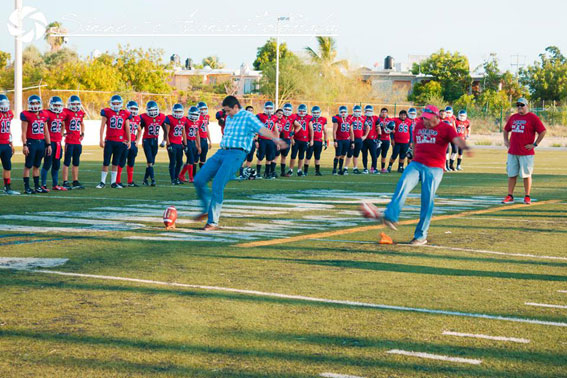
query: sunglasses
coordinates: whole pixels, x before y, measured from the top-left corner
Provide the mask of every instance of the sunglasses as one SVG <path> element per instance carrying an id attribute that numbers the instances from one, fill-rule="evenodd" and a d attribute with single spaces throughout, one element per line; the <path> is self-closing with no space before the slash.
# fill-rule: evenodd
<path id="1" fill-rule="evenodd" d="M 519 103 L 518 102 L 517 107 L 525 107 L 525 104 Z"/>

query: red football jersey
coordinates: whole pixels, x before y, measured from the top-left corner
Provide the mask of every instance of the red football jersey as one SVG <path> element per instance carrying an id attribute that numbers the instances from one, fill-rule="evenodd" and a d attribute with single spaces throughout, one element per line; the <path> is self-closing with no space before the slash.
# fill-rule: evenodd
<path id="1" fill-rule="evenodd" d="M 81 144 L 81 125 L 83 122 L 85 115 L 85 113 L 81 110 L 74 112 L 69 109 L 63 109 L 65 125 L 65 144 Z"/>
<path id="2" fill-rule="evenodd" d="M 131 114 L 126 110 L 120 110 L 118 113 L 109 108 L 101 109 L 101 116 L 106 117 L 106 141 L 116 141 L 123 142 L 127 140 L 129 130 L 126 130 L 125 125 L 126 120 L 131 119 Z"/>
<path id="3" fill-rule="evenodd" d="M 294 136 L 294 140 L 299 141 L 304 141 L 306 142 L 310 140 L 309 125 L 312 119 L 312 115 L 307 115 L 303 117 L 301 117 L 297 114 L 296 113 L 294 121 L 296 121 L 300 124 L 300 128 L 296 130 Z"/>
<path id="4" fill-rule="evenodd" d="M 132 142 L 136 140 L 140 127 L 141 119 L 139 115 L 135 115 L 137 116 L 132 116 L 129 123 L 130 125 L 130 130 L 131 140 Z"/>
<path id="5" fill-rule="evenodd" d="M 20 115 L 20 120 L 28 122 L 26 137 L 28 139 L 42 140 L 45 139 L 45 129 L 47 122 L 47 113 L 43 110 L 38 112 L 22 111 Z"/>
<path id="6" fill-rule="evenodd" d="M 259 113 L 258 115 L 257 113 L 257 118 L 265 125 L 263 126 L 267 128 L 271 131 L 277 133 L 278 129 L 277 130 L 278 121 L 277 116 L 274 115 L 270 116 L 264 113 Z M 272 139 L 259 134 L 259 139 L 268 139 L 266 140 Z"/>
<path id="7" fill-rule="evenodd" d="M 186 126 L 187 118 L 183 117 L 179 119 L 172 116 L 167 116 L 164 123 L 169 125 L 169 129 L 168 134 L 170 144 L 183 144 L 183 131 Z"/>
<path id="8" fill-rule="evenodd" d="M 284 115 L 279 122 L 281 126 L 280 129 L 282 138 L 289 139 L 293 136 L 294 124 L 295 118 L 296 120 L 296 116 L 297 115 L 293 114 L 287 117 Z"/>
<path id="9" fill-rule="evenodd" d="M 201 122 L 200 120 L 194 121 L 188 119 L 185 123 L 186 134 L 187 140 L 196 140 L 197 135 L 198 135 Z"/>
<path id="10" fill-rule="evenodd" d="M 348 117 L 344 119 L 338 115 L 337 115 L 332 118 L 333 123 L 337 123 L 338 125 L 336 132 L 336 140 L 349 140 L 350 138 L 350 131 L 351 125 L 349 121 L 351 119 Z"/>
<path id="11" fill-rule="evenodd" d="M 414 135 L 414 157 L 413 161 L 423 164 L 429 167 L 438 168 L 444 168 L 446 159 L 446 153 L 448 144 L 457 136 L 456 130 L 450 125 L 444 122 L 440 122 L 436 127 L 428 129 L 424 125 L 423 120 L 420 120 L 416 123 Z"/>
<path id="12" fill-rule="evenodd" d="M 201 115 L 200 118 L 201 124 L 199 130 L 199 135 L 201 139 L 207 139 L 208 137 L 208 128 L 210 117 L 209 115 Z"/>
<path id="13" fill-rule="evenodd" d="M 449 116 L 447 116 L 442 120 L 446 121 L 454 127 L 456 128 L 456 122 L 457 118 L 453 115 Z"/>
<path id="14" fill-rule="evenodd" d="M 350 115 L 349 117 L 350 119 L 349 123 L 350 122 L 352 126 L 355 140 L 356 139 L 361 139 L 363 136 L 365 131 L 364 128 L 364 117 L 354 117 L 354 115 Z"/>
<path id="15" fill-rule="evenodd" d="M 410 143 L 412 122 L 408 117 L 403 121 L 399 118 L 395 118 L 394 121 L 396 124 L 393 134 L 395 144 L 396 143 Z"/>
<path id="16" fill-rule="evenodd" d="M 11 134 L 11 122 L 14 117 L 13 113 L 10 109 L 6 112 L 0 112 L 0 144 L 8 144 L 12 141 L 10 140 Z"/>
<path id="17" fill-rule="evenodd" d="M 378 117 L 379 127 L 380 125 L 381 131 L 381 135 L 380 140 L 389 141 L 390 139 L 390 134 L 384 131 L 386 130 L 384 129 L 387 124 L 393 120 L 390 118 L 386 118 Z"/>
<path id="18" fill-rule="evenodd" d="M 507 122 L 505 128 L 506 131 L 510 132 L 510 146 L 508 152 L 509 154 L 518 155 L 535 155 L 534 149 L 528 150 L 524 147 L 529 144 L 533 144 L 535 140 L 535 134 L 543 132 L 546 128 L 536 114 L 530 112 L 524 115 L 521 115 L 517 113 L 512 115 Z"/>
<path id="19" fill-rule="evenodd" d="M 217 112 L 215 116 L 221 129 L 221 135 L 224 135 L 224 129 L 226 121 L 226 115 L 223 110 L 221 110 Z"/>
<path id="20" fill-rule="evenodd" d="M 160 112 L 156 117 L 151 117 L 145 113 L 140 115 L 140 127 L 144 129 L 143 139 L 155 139 L 159 137 L 160 128 L 162 127 L 166 116 Z"/>
<path id="21" fill-rule="evenodd" d="M 368 127 L 370 130 L 367 135 L 367 139 L 374 140 L 378 139 L 378 116 L 374 115 L 370 117 L 364 117 L 364 131 L 365 133 Z"/>
<path id="22" fill-rule="evenodd" d="M 61 142 L 63 138 L 62 132 L 64 127 L 64 123 L 66 116 L 65 112 L 57 113 L 52 112 L 51 110 L 47 110 L 47 124 L 51 142 Z"/>
<path id="23" fill-rule="evenodd" d="M 456 121 L 456 130 L 458 135 L 463 139 L 465 139 L 467 135 L 469 127 L 470 127 L 470 121 L 468 120 L 463 121 L 457 120 Z"/>
<path id="24" fill-rule="evenodd" d="M 327 123 L 327 121 L 325 117 L 321 117 L 317 118 L 312 118 L 313 136 L 313 140 L 316 141 L 323 141 L 323 135 L 324 137 L 323 130 Z"/>

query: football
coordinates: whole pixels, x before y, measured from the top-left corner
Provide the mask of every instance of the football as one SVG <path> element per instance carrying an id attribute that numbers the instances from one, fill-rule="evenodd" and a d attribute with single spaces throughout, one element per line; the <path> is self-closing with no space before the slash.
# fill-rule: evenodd
<path id="1" fill-rule="evenodd" d="M 367 202 L 363 202 L 360 207 L 360 210 L 362 214 L 365 218 L 372 219 L 378 219 L 381 215 L 381 213 L 377 207 L 371 203 Z"/>
<path id="2" fill-rule="evenodd" d="M 165 211 L 163 215 L 163 221 L 165 226 L 167 230 L 171 229 L 175 229 L 175 223 L 177 219 L 177 211 L 175 207 L 173 206 L 169 206 Z"/>

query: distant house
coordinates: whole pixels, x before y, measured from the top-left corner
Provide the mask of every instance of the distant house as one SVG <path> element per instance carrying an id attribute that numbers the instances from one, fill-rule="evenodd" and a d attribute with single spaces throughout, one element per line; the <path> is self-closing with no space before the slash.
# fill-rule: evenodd
<path id="1" fill-rule="evenodd" d="M 259 88 L 259 83 L 262 76 L 260 71 L 251 70 L 246 64 L 242 64 L 239 70 L 225 69 L 213 69 L 207 66 L 201 69 L 183 69 L 179 68 L 173 71 L 170 80 L 170 85 L 179 90 L 189 90 L 195 83 L 195 77 L 203 84 L 215 85 L 227 83 L 236 91 L 235 95 L 242 95 L 256 93 Z"/>

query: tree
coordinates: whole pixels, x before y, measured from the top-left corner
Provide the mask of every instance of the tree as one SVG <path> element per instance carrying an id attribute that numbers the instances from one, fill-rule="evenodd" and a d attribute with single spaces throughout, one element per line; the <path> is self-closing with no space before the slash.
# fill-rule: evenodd
<path id="1" fill-rule="evenodd" d="M 265 44 L 257 49 L 257 55 L 255 61 L 253 62 L 253 66 L 255 70 L 263 70 L 263 66 L 269 63 L 276 63 L 276 53 L 277 47 L 275 38 L 269 38 Z M 295 55 L 288 50 L 286 43 L 280 43 L 279 54 L 280 52 L 280 60 Z"/>
<path id="2" fill-rule="evenodd" d="M 134 50 L 128 46 L 123 47 L 119 45 L 119 50 L 115 57 L 115 66 L 121 74 L 122 80 L 125 84 L 126 89 L 130 89 L 141 92 L 162 93 L 170 93 L 172 89 L 170 85 L 166 82 L 168 75 L 162 62 L 163 50 L 157 49 L 152 49 L 144 50 L 140 48 Z"/>
<path id="3" fill-rule="evenodd" d="M 57 52 L 65 42 L 65 38 L 61 36 L 56 36 L 53 34 L 64 34 L 68 31 L 64 28 L 63 28 L 61 22 L 55 21 L 47 25 L 45 34 L 44 38 L 46 42 L 50 45 L 51 52 Z"/>
<path id="4" fill-rule="evenodd" d="M 471 81 L 468 58 L 457 52 L 453 53 L 441 49 L 419 64 L 415 63 L 412 69 L 412 73 L 417 74 L 423 74 L 432 76 L 433 80 L 437 82 L 441 85 L 443 98 L 448 102 L 452 102 L 459 98 L 468 91 Z"/>
<path id="5" fill-rule="evenodd" d="M 424 104 L 429 103 L 431 99 L 436 98 L 442 97 L 443 88 L 439 82 L 432 80 L 433 81 L 421 82 L 417 83 L 414 87 L 408 99 L 419 104 Z"/>
<path id="6" fill-rule="evenodd" d="M 335 61 L 337 53 L 336 48 L 336 42 L 334 38 L 330 37 L 324 37 L 318 36 L 316 38 L 318 43 L 318 47 L 317 51 L 310 47 L 306 47 L 305 49 L 310 58 L 312 62 L 320 66 L 323 70 L 324 74 L 328 73 L 331 68 L 348 68 L 348 61 L 344 60 Z"/>
<path id="7" fill-rule="evenodd" d="M 218 56 L 211 56 L 204 58 L 202 61 L 203 66 L 208 66 L 212 69 L 220 69 L 224 68 L 224 64 L 220 62 Z"/>
<path id="8" fill-rule="evenodd" d="M 281 103 L 289 99 L 298 97 L 305 95 L 307 83 L 309 80 L 309 67 L 303 63 L 296 55 L 291 55 L 284 58 L 280 59 L 280 65 L 279 96 Z M 260 92 L 265 95 L 274 96 L 275 90 L 275 81 L 276 71 L 275 62 L 268 62 L 263 64 L 262 68 L 263 74 L 260 83 Z"/>
<path id="9" fill-rule="evenodd" d="M 540 54 L 540 62 L 536 62 L 531 66 L 520 70 L 520 82 L 528 86 L 532 99 L 544 101 L 563 101 L 567 99 L 567 59 L 556 46 L 551 46 L 546 48 L 544 53 Z"/>
<path id="10" fill-rule="evenodd" d="M 483 63 L 484 75 L 483 85 L 482 86 L 484 90 L 491 90 L 496 91 L 500 90 L 501 83 L 502 79 L 502 75 L 500 71 L 499 66 L 498 60 L 495 53 L 491 53 L 489 58 Z"/>
<path id="11" fill-rule="evenodd" d="M 0 51 L 0 69 L 4 69 L 11 61 L 11 57 L 10 53 L 2 51 Z"/>

